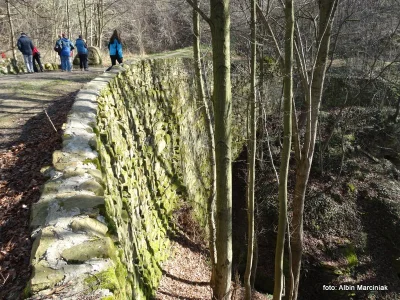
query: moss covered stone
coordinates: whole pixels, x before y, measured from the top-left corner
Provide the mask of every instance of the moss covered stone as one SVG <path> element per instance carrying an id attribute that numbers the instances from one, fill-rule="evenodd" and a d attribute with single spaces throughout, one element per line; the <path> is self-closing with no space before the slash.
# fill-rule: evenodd
<path id="1" fill-rule="evenodd" d="M 50 246 L 57 241 L 57 237 L 54 234 L 54 228 L 52 227 L 46 227 L 39 232 L 32 246 L 31 254 L 31 263 L 35 264 L 39 262 Z"/>
<path id="2" fill-rule="evenodd" d="M 104 224 L 95 219 L 88 217 L 84 216 L 86 217 L 78 217 L 74 218 L 70 225 L 71 229 L 75 232 L 85 232 L 95 236 L 104 237 L 108 231 L 108 227 Z"/>
<path id="3" fill-rule="evenodd" d="M 32 279 L 30 283 L 30 291 L 34 293 L 45 289 L 54 287 L 55 285 L 63 280 L 64 276 L 64 274 L 62 270 L 56 270 L 45 266 L 40 264 L 33 266 L 33 275 Z"/>
<path id="4" fill-rule="evenodd" d="M 92 208 L 97 208 L 103 205 L 104 205 L 104 197 L 100 196 L 84 195 L 76 195 L 74 196 L 73 196 L 61 199 L 59 198 L 58 200 L 60 204 L 65 210 L 69 210 L 73 208 L 78 207 L 82 210 L 86 210 Z"/>
<path id="5" fill-rule="evenodd" d="M 114 258 L 116 254 L 115 253 L 115 248 L 113 243 L 111 239 L 107 237 L 103 238 L 91 240 L 64 250 L 61 255 L 67 262 L 74 263 L 84 262 L 90 259 L 99 258 Z"/>

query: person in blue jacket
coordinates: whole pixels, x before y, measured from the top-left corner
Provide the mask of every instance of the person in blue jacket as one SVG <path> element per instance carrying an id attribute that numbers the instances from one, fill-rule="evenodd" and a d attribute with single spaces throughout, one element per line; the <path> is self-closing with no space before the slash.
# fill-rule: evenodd
<path id="1" fill-rule="evenodd" d="M 111 58 L 112 66 L 116 65 L 116 60 L 120 65 L 123 61 L 122 45 L 120 36 L 117 31 L 115 29 L 109 41 L 108 46 L 110 58 Z"/>
<path id="2" fill-rule="evenodd" d="M 66 71 L 71 72 L 72 67 L 70 61 L 71 51 L 74 50 L 74 46 L 72 42 L 66 37 L 65 33 L 62 33 L 62 37 L 61 39 L 57 41 L 61 49 L 60 53 L 61 61 L 61 65 L 62 71 Z"/>
<path id="3" fill-rule="evenodd" d="M 82 38 L 82 35 L 79 35 L 78 39 L 75 42 L 75 46 L 77 50 L 80 62 L 80 69 L 82 72 L 83 68 L 85 71 L 88 71 L 88 52 L 87 45 L 86 41 Z"/>

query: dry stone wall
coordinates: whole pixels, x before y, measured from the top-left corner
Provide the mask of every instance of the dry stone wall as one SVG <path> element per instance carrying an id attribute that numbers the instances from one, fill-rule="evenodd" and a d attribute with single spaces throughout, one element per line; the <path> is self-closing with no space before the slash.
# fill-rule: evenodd
<path id="1" fill-rule="evenodd" d="M 157 287 L 161 276 L 160 263 L 168 257 L 169 242 L 167 235 L 174 230 L 171 220 L 172 213 L 184 199 L 188 199 L 192 204 L 204 202 L 205 194 L 208 184 L 209 165 L 200 161 L 207 162 L 207 157 L 204 120 L 193 96 L 193 77 L 190 71 L 192 62 L 178 59 L 143 61 L 132 66 L 123 73 L 119 74 L 102 93 L 98 100 L 99 104 L 97 123 L 100 164 L 104 175 L 106 192 L 105 196 L 106 210 L 114 232 L 118 235 L 119 246 L 123 249 L 122 259 L 127 269 L 135 298 L 150 297 Z M 196 164 L 198 173 L 192 172 Z M 196 209 L 202 210 L 203 206 Z"/>
<path id="2" fill-rule="evenodd" d="M 17 66 L 13 66 L 11 58 L 5 59 L 0 58 L 0 75 L 5 75 L 18 74 L 26 72 L 26 67 L 23 61 L 18 61 L 16 65 Z M 45 70 L 54 70 L 59 69 L 59 68 L 58 64 L 52 63 L 45 63 L 43 66 Z"/>
<path id="3" fill-rule="evenodd" d="M 173 232 L 172 214 L 184 200 L 190 205 L 199 222 L 205 224 L 205 206 L 209 184 L 209 169 L 206 134 L 201 102 L 197 103 L 193 93 L 192 60 L 174 58 L 140 61 L 121 67 L 117 67 L 95 79 L 79 92 L 66 124 L 62 150 L 54 152 L 53 166 L 42 171 L 50 177 L 43 189 L 39 202 L 34 205 L 31 219 L 34 241 L 31 258 L 33 274 L 25 293 L 33 299 L 44 299 L 55 295 L 61 299 L 148 299 L 153 295 L 161 277 L 161 263 L 169 256 L 169 244 L 168 235 Z"/>

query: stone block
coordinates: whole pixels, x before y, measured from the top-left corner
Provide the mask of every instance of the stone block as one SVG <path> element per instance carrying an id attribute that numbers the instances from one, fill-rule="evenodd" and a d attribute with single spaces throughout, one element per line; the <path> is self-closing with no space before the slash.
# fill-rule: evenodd
<path id="1" fill-rule="evenodd" d="M 47 250 L 51 245 L 57 241 L 57 238 L 54 233 L 54 228 L 50 226 L 50 227 L 43 228 L 38 234 L 36 237 L 32 246 L 31 255 L 31 261 L 33 265 L 34 265 L 38 264 L 43 257 Z"/>
<path id="2" fill-rule="evenodd" d="M 45 225 L 46 218 L 48 214 L 49 202 L 50 201 L 40 201 L 38 202 L 33 204 L 31 212 L 30 221 L 30 226 L 32 229 L 35 228 L 40 227 Z"/>
<path id="3" fill-rule="evenodd" d="M 62 199 L 59 199 L 59 202 L 62 207 L 66 210 L 70 210 L 76 207 L 80 209 L 81 210 L 86 210 L 94 208 L 97 208 L 104 205 L 104 197 L 100 196 L 84 195 L 76 195 Z"/>
<path id="4" fill-rule="evenodd" d="M 98 258 L 115 258 L 116 254 L 114 245 L 111 239 L 107 237 L 104 238 L 91 240 L 72 247 L 64 250 L 61 254 L 62 258 L 69 263 L 82 263 L 91 259 Z"/>
<path id="5" fill-rule="evenodd" d="M 33 273 L 32 278 L 30 282 L 30 288 L 32 293 L 38 292 L 42 290 L 54 287 L 56 285 L 63 280 L 64 274 L 62 270 L 55 270 L 46 266 L 38 264 L 33 266 Z"/>
<path id="6" fill-rule="evenodd" d="M 106 234 L 108 230 L 108 227 L 104 224 L 97 220 L 86 216 L 82 217 L 75 217 L 71 223 L 70 226 L 73 232 L 84 232 L 89 234 L 92 235 L 100 237 L 105 237 Z"/>

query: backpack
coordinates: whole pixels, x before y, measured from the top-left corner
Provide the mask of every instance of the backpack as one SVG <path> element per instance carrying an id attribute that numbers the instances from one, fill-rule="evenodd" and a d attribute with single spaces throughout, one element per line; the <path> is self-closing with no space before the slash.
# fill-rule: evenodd
<path id="1" fill-rule="evenodd" d="M 62 49 L 58 42 L 56 42 L 56 44 L 54 48 L 54 52 L 55 51 L 58 53 L 60 53 Z"/>

